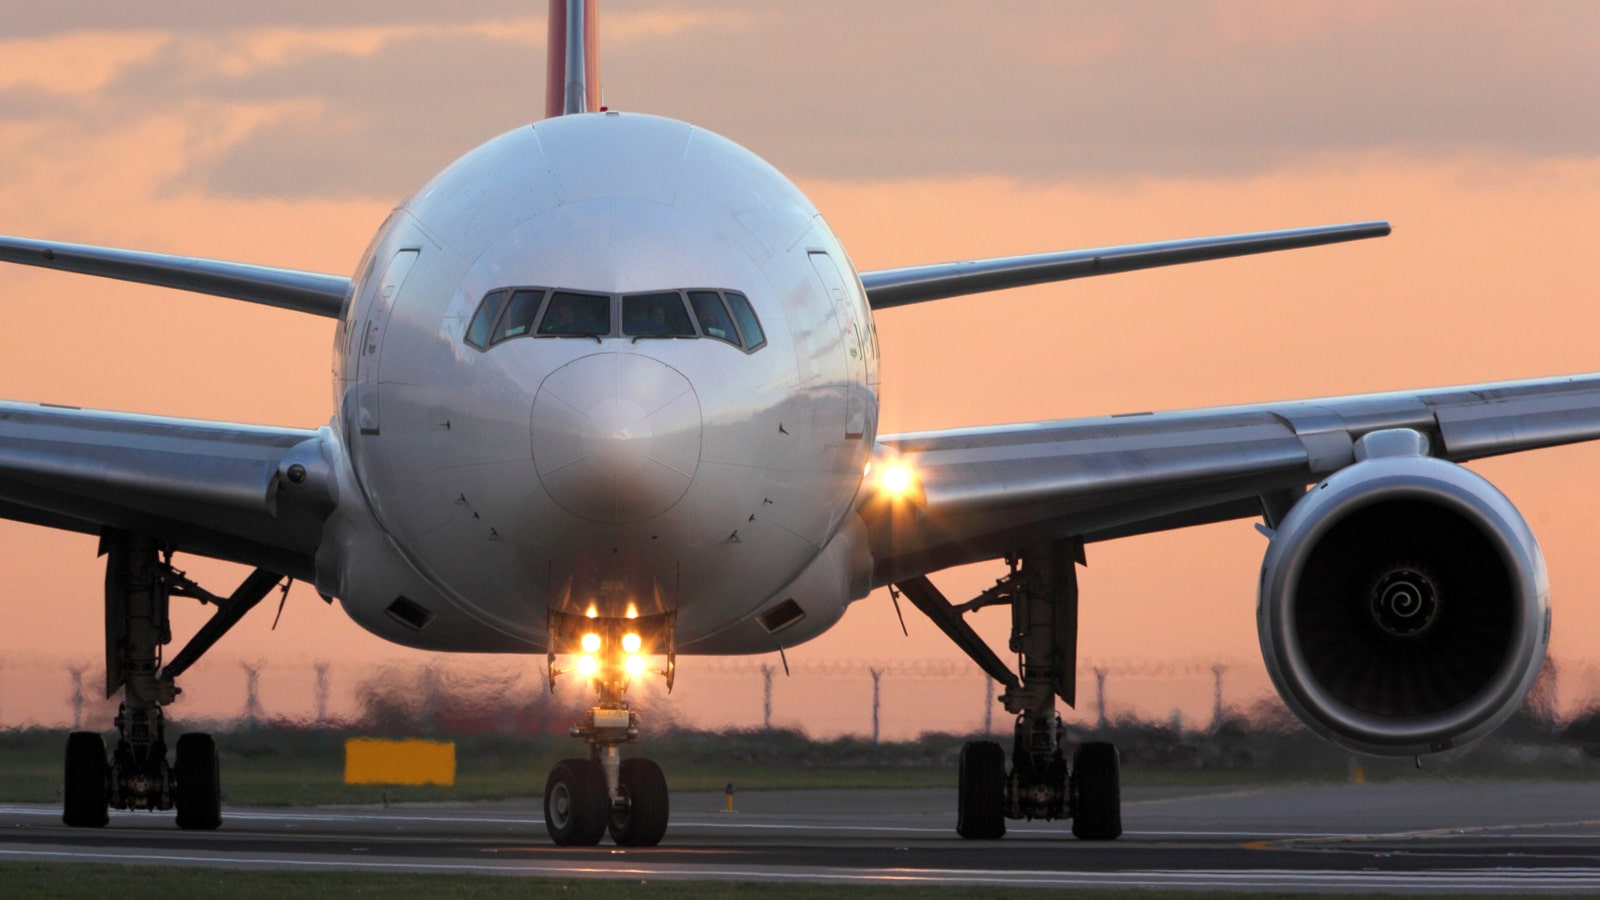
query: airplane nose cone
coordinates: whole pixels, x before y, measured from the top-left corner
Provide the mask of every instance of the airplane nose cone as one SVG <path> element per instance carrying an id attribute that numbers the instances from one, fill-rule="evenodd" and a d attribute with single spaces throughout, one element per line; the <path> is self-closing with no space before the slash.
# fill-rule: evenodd
<path id="1" fill-rule="evenodd" d="M 698 398 L 686 376 L 656 359 L 625 353 L 600 353 L 578 359 L 550 373 L 534 398 L 530 428 L 536 472 L 552 500 L 570 513 L 589 520 L 611 523 L 638 522 L 666 512 L 685 495 L 697 470 L 701 449 L 702 418 Z"/>

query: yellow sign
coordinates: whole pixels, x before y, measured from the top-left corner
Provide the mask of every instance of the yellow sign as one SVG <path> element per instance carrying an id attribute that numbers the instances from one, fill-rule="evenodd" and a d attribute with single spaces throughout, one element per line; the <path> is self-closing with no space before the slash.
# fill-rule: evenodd
<path id="1" fill-rule="evenodd" d="M 390 740 L 366 738 L 353 738 L 345 741 L 345 784 L 454 785 L 456 770 L 455 745 L 451 742 L 416 740 Z"/>

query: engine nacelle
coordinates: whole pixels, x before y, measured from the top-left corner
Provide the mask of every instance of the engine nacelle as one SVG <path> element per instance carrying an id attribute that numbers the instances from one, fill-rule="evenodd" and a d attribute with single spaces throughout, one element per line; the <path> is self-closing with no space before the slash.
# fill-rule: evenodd
<path id="1" fill-rule="evenodd" d="M 1329 477 L 1296 503 L 1276 531 L 1263 563 L 1258 608 L 1259 636 L 1267 668 L 1283 700 L 1308 726 L 1332 741 L 1361 752 L 1400 757 L 1440 751 L 1483 737 L 1516 711 L 1538 675 L 1549 636 L 1548 580 L 1542 554 L 1526 521 L 1504 495 L 1482 477 L 1458 465 L 1426 456 L 1426 437 L 1410 431 L 1370 434 L 1357 448 L 1358 461 Z"/>

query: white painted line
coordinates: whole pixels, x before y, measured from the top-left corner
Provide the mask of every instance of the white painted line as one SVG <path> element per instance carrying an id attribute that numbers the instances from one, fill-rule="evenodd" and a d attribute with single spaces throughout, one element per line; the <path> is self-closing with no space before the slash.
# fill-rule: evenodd
<path id="1" fill-rule="evenodd" d="M 433 872 L 474 872 L 552 877 L 581 876 L 834 882 L 983 884 L 1074 887 L 1197 887 L 1250 889 L 1441 890 L 1473 892 L 1600 889 L 1600 868 L 1461 869 L 1412 872 L 1259 869 L 1255 870 L 1218 869 L 1091 872 L 1048 872 L 1023 870 L 919 869 L 866 870 L 822 868 L 794 871 L 776 871 L 766 867 L 702 867 L 679 865 L 604 867 L 575 864 L 390 862 L 316 859 L 269 859 L 220 855 L 120 854 L 95 851 L 13 850 L 0 848 L 0 858 L 245 866 L 264 868 L 375 870 Z"/>

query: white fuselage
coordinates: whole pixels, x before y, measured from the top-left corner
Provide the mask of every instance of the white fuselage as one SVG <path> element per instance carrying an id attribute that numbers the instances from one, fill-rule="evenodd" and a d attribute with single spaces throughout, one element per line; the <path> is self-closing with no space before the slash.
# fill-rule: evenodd
<path id="1" fill-rule="evenodd" d="M 758 652 L 796 643 L 822 631 L 867 590 L 871 565 L 853 507 L 877 431 L 877 351 L 871 315 L 854 269 L 819 213 L 790 181 L 745 149 L 706 131 L 658 117 L 607 112 L 555 118 L 509 132 L 461 158 L 397 210 L 373 239 L 334 344 L 341 502 L 317 556 L 318 589 L 338 597 L 358 623 L 393 641 L 442 650 L 542 650 L 547 609 L 608 615 L 676 610 L 678 647 L 685 652 Z M 616 323 L 623 294 L 695 289 L 738 293 L 749 299 L 767 342 L 754 351 L 711 336 L 634 339 Z M 520 336 L 480 349 L 467 341 L 467 330 L 486 295 L 507 287 L 611 296 L 612 324 L 605 336 Z"/>

